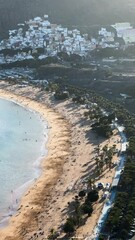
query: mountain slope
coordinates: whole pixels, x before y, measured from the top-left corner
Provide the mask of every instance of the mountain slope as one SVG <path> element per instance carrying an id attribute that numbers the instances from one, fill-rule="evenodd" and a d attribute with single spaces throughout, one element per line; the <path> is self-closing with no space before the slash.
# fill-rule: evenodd
<path id="1" fill-rule="evenodd" d="M 60 23 L 71 26 L 74 25 L 88 26 L 102 24 L 110 24 L 116 22 L 122 21 L 126 21 L 135 22 L 134 12 L 135 8 L 135 1 L 131 0 L 88 0 L 11 0 L 0 0 L 0 37 L 3 37 L 8 30 L 8 29 L 13 28 L 20 22 L 27 20 L 36 16 L 43 16 L 45 13 L 49 15 L 52 22 Z"/>

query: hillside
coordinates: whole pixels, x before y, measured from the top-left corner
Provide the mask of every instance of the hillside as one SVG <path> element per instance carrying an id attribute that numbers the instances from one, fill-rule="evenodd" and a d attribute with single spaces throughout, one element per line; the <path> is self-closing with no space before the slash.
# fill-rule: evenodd
<path id="1" fill-rule="evenodd" d="M 64 25 L 73 26 L 75 25 L 85 27 L 90 27 L 94 25 L 101 25 L 101 24 L 105 25 L 110 24 L 117 21 L 126 21 L 135 22 L 134 16 L 135 2 L 132 0 L 112 0 L 114 1 L 108 0 L 11 0 L 0 0 L 0 38 L 5 37 L 8 30 L 15 27 L 19 22 L 23 22 L 28 19 L 37 16 L 43 16 L 45 13 L 49 15 L 51 22 L 61 23 Z"/>

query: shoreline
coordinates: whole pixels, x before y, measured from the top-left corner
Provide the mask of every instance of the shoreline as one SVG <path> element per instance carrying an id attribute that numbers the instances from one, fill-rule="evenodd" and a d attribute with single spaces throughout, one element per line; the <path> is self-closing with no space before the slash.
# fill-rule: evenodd
<path id="1" fill-rule="evenodd" d="M 41 240 L 48 236 L 48 234 L 52 228 L 59 230 L 61 225 L 66 221 L 68 205 L 68 202 L 71 202 L 78 193 L 84 186 L 83 181 L 92 174 L 95 163 L 95 147 L 99 145 L 102 147 L 106 144 L 112 146 L 120 137 L 117 132 L 108 140 L 99 137 L 91 131 L 89 123 L 83 118 L 85 109 L 81 106 L 75 104 L 69 100 L 62 102 L 57 102 L 50 100 L 50 95 L 43 92 L 39 89 L 28 86 L 28 88 L 20 89 L 15 85 L 9 85 L 6 83 L 2 83 L 7 93 L 13 97 L 14 94 L 18 96 L 21 101 L 25 99 L 26 107 L 29 102 L 37 104 L 40 106 L 40 110 L 46 108 L 48 112 L 47 114 L 49 126 L 49 140 L 47 145 L 48 151 L 47 161 L 43 160 L 41 165 L 43 175 L 47 173 L 47 175 L 43 183 L 42 178 L 37 181 L 36 186 L 31 187 L 30 192 L 28 191 L 22 200 L 23 207 L 21 207 L 15 217 L 12 218 L 9 225 L 5 230 L 6 233 L 0 231 L 0 237 L 2 233 L 2 240 Z M 92 235 L 93 231 L 101 213 L 103 203 L 100 202 L 94 205 L 94 211 L 91 217 L 87 219 L 86 224 L 77 230 L 76 235 L 84 238 Z M 95 182 L 112 183 L 115 172 L 115 168 L 110 171 L 106 170 L 101 178 L 96 180 Z M 3 234 L 8 234 L 12 232 L 14 230 L 14 236 L 9 237 Z M 32 193 L 35 198 L 34 203 L 31 201 L 30 197 Z M 114 157 L 114 161 L 118 161 L 118 157 Z M 34 100 L 38 98 L 38 103 Z M 28 215 L 26 210 L 30 210 Z M 39 99 L 38 95 L 43 96 Z M 118 143 L 117 145 L 118 149 L 120 147 Z M 43 165 L 45 161 L 47 166 Z M 4 91 L 0 90 L 0 94 Z M 19 220 L 19 224 L 15 223 Z M 31 224 L 27 225 L 31 220 Z"/>
<path id="2" fill-rule="evenodd" d="M 17 101 L 3 97 L 0 96 L 0 99 L 7 101 L 12 102 L 16 105 L 23 108 L 27 111 L 31 112 L 37 117 L 41 124 L 43 129 L 43 134 L 42 132 L 43 137 L 41 147 L 39 152 L 39 156 L 32 164 L 32 168 L 35 176 L 34 176 L 24 183 L 18 187 L 12 190 L 14 194 L 14 199 L 13 203 L 11 203 L 9 201 L 9 206 L 12 204 L 13 204 L 13 209 L 10 208 L 10 209 L 3 213 L 3 216 L 1 216 L 0 221 L 0 230 L 1 230 L 6 227 L 7 227 L 12 216 L 13 216 L 17 213 L 17 209 L 20 204 L 20 202 L 25 193 L 30 189 L 37 179 L 39 179 L 42 173 L 42 169 L 41 166 L 42 160 L 43 160 L 47 157 L 48 149 L 46 148 L 48 140 L 48 125 L 47 121 L 45 121 L 39 112 L 38 112 L 33 109 L 28 108 L 28 106 L 25 106 Z M 15 200 L 16 198 L 16 202 Z"/>
<path id="3" fill-rule="evenodd" d="M 37 201 L 37 195 L 39 195 L 39 202 L 43 204 L 44 196 L 40 193 L 44 192 L 44 185 L 48 185 L 53 186 L 56 184 L 58 176 L 62 171 L 62 166 L 64 162 L 60 158 L 64 158 L 68 154 L 63 148 L 63 152 L 59 152 L 59 156 L 52 162 L 52 167 L 50 166 L 49 159 L 53 157 L 55 153 L 53 149 L 58 147 L 58 141 L 61 137 L 57 130 L 56 125 L 61 126 L 65 132 L 65 137 L 69 134 L 68 131 L 67 122 L 65 123 L 63 118 L 61 122 L 61 116 L 46 106 L 41 104 L 22 96 L 17 96 L 17 95 L 7 91 L 0 90 L 0 97 L 3 97 L 8 100 L 13 100 L 21 105 L 39 113 L 43 118 L 44 120 L 48 122 L 49 129 L 49 133 L 48 140 L 46 146 L 48 150 L 47 156 L 43 157 L 40 164 L 41 170 L 41 174 L 34 185 L 30 186 L 28 190 L 21 198 L 20 208 L 16 213 L 9 221 L 9 225 L 4 228 L 0 229 L 0 234 L 1 240 L 10 238 L 15 240 L 23 239 L 22 236 L 24 234 L 20 234 L 20 230 L 21 230 L 29 225 L 29 219 L 32 220 L 34 214 L 34 218 L 42 210 L 40 205 Z M 37 221 L 35 220 L 31 227 L 31 231 L 37 230 Z M 58 170 L 57 167 L 53 169 L 53 164 L 55 167 L 58 162 Z M 66 144 L 66 140 L 63 140 L 63 144 Z M 29 202 L 30 207 L 28 208 L 28 202 Z M 53 173 L 53 180 L 51 177 Z M 46 190 L 46 196 L 47 194 L 47 188 Z M 52 118 L 53 120 L 55 122 L 52 122 Z M 27 206 L 27 211 L 25 210 Z M 17 217 L 17 222 L 16 220 Z"/>

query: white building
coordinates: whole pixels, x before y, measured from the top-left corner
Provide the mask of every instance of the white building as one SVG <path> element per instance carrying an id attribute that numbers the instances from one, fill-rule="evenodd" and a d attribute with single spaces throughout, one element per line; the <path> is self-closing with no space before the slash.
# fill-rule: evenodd
<path id="1" fill-rule="evenodd" d="M 125 30 L 121 32 L 121 36 L 123 39 L 125 43 L 125 44 L 134 43 L 135 43 L 135 29 L 129 29 Z"/>
<path id="2" fill-rule="evenodd" d="M 116 28 L 116 31 L 122 30 L 126 29 L 124 30 L 128 29 L 132 29 L 133 28 L 130 23 L 126 22 L 122 23 L 116 23 L 113 25 L 112 26 L 115 30 Z"/>

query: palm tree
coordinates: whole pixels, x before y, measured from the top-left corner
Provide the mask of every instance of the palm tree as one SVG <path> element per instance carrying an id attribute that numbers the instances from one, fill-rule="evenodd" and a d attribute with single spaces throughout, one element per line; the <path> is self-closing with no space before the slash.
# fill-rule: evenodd
<path id="1" fill-rule="evenodd" d="M 90 177 L 88 180 L 87 184 L 89 184 L 87 186 L 89 187 L 87 188 L 91 190 L 95 181 L 95 179 Z"/>
<path id="2" fill-rule="evenodd" d="M 101 172 L 101 170 L 98 165 L 95 170 L 95 174 L 96 176 L 100 176 Z"/>
<path id="3" fill-rule="evenodd" d="M 52 240 L 56 239 L 56 235 L 57 235 L 56 231 L 52 228 L 50 231 L 50 233 L 48 237 L 48 240 Z"/>
<path id="4" fill-rule="evenodd" d="M 97 156 L 95 159 L 96 165 L 98 168 L 100 160 Z"/>
<path id="5" fill-rule="evenodd" d="M 99 156 L 100 149 L 100 145 L 97 145 L 96 149 L 95 147 L 95 151 Z"/>
<path id="6" fill-rule="evenodd" d="M 112 148 L 113 152 L 114 154 L 116 149 L 116 144 L 113 144 Z"/>
<path id="7" fill-rule="evenodd" d="M 102 149 L 104 153 L 105 157 L 108 150 L 108 144 L 106 144 Z"/>
<path id="8" fill-rule="evenodd" d="M 101 171 L 102 172 L 103 172 L 104 162 L 102 159 L 99 163 L 99 168 Z"/>
<path id="9" fill-rule="evenodd" d="M 107 155 L 105 158 L 106 169 L 109 165 L 109 159 Z"/>

